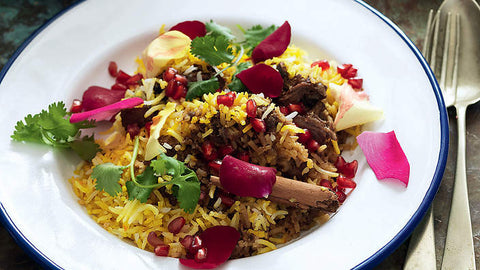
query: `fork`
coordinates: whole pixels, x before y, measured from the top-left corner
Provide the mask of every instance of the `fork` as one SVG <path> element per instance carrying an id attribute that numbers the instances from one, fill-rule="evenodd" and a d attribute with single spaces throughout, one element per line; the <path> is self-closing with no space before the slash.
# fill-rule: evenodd
<path id="1" fill-rule="evenodd" d="M 459 54 L 461 29 L 459 13 L 452 15 L 449 11 L 446 15 L 445 32 L 443 44 L 443 48 L 437 48 L 438 44 L 442 44 L 439 35 L 441 24 L 441 10 L 440 8 L 432 22 L 433 28 L 433 39 L 430 54 L 427 50 L 426 55 L 430 55 L 429 62 L 435 74 L 438 74 L 437 65 L 437 50 L 442 49 L 440 77 L 440 86 L 446 107 L 455 106 L 457 115 L 458 133 L 457 160 L 452 202 L 448 224 L 447 234 L 442 265 L 442 269 L 475 269 L 475 259 L 470 214 L 468 198 L 467 185 L 465 152 L 466 138 L 466 127 L 465 123 L 466 113 L 466 109 L 469 103 L 465 102 L 457 102 L 458 80 Z"/>

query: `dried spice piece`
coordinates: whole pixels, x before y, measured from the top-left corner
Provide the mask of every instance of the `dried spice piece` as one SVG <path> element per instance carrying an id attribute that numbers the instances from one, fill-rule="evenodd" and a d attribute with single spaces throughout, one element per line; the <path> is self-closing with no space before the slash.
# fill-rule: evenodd
<path id="1" fill-rule="evenodd" d="M 252 67 L 244 70 L 235 76 L 240 79 L 240 80 L 252 93 L 256 94 L 263 93 L 267 97 L 274 98 L 280 96 L 283 88 L 283 79 L 279 72 L 275 69 L 265 64 L 257 64 Z"/>
<path id="2" fill-rule="evenodd" d="M 196 20 L 192 21 L 187 21 L 181 22 L 170 28 L 170 31 L 175 30 L 176 30 L 183 33 L 188 36 L 191 40 L 195 39 L 197 37 L 202 37 L 206 35 L 206 27 L 204 23 Z"/>
<path id="3" fill-rule="evenodd" d="M 254 48 L 252 52 L 252 59 L 254 63 L 258 63 L 271 58 L 279 56 L 286 50 L 290 42 L 291 38 L 291 28 L 287 20 L 285 23 L 267 37 Z"/>

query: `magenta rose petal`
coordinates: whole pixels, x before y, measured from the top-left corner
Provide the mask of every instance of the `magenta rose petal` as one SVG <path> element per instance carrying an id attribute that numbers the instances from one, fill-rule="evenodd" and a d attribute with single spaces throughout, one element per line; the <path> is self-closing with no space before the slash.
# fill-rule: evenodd
<path id="1" fill-rule="evenodd" d="M 87 111 L 103 107 L 112 104 L 121 100 L 125 96 L 125 91 L 116 90 L 112 90 L 105 88 L 97 86 L 91 86 L 83 93 L 82 102 L 82 106 L 85 111 Z"/>
<path id="2" fill-rule="evenodd" d="M 144 103 L 143 99 L 136 97 L 130 98 L 99 108 L 92 110 L 79 113 L 75 113 L 71 115 L 70 119 L 70 123 L 74 123 L 86 120 L 93 120 L 98 121 L 109 120 L 122 109 L 132 108 Z"/>
<path id="3" fill-rule="evenodd" d="M 192 40 L 196 38 L 197 37 L 202 37 L 206 35 L 206 28 L 204 23 L 196 20 L 192 21 L 186 21 L 179 23 L 169 29 L 171 30 L 169 31 L 176 30 L 186 35 Z"/>
<path id="4" fill-rule="evenodd" d="M 180 263 L 191 268 L 198 269 L 213 269 L 227 261 L 231 255 L 237 243 L 240 238 L 240 234 L 235 228 L 228 226 L 213 226 L 215 227 L 208 228 L 200 234 L 203 244 L 207 251 L 207 259 L 203 262 L 198 262 L 192 259 L 179 258 Z"/>
<path id="5" fill-rule="evenodd" d="M 227 154 L 224 158 L 220 167 L 219 174 L 220 181 L 224 190 L 233 194 L 240 196 L 246 196 L 260 198 L 265 198 L 272 192 L 272 188 L 276 181 L 276 169 L 274 168 L 255 165 L 235 158 Z"/>
<path id="6" fill-rule="evenodd" d="M 397 139 L 394 131 L 386 133 L 365 131 L 357 137 L 357 141 L 364 154 L 369 165 L 375 174 L 378 180 L 389 179 L 396 179 L 403 183 L 407 187 L 409 182 L 410 166 L 406 156 L 401 147 Z"/>
<path id="7" fill-rule="evenodd" d="M 257 64 L 247 69 L 242 71 L 236 75 L 241 81 L 252 93 L 256 94 L 263 93 L 267 97 L 273 98 L 277 97 L 281 94 L 283 87 L 283 79 L 279 72 L 275 69 L 268 65 L 264 64 Z"/>
<path id="8" fill-rule="evenodd" d="M 291 38 L 291 28 L 287 20 L 286 22 L 256 46 L 252 52 L 251 57 L 254 63 L 258 63 L 274 57 L 280 56 L 287 48 L 290 42 Z"/>

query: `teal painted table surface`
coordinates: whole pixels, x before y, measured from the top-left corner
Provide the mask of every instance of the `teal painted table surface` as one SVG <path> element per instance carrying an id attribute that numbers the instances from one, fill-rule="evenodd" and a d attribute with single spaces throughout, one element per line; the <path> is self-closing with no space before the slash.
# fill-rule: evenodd
<path id="1" fill-rule="evenodd" d="M 24 40 L 43 24 L 57 13 L 75 2 L 71 0 L 1 0 L 0 5 L 0 69 L 4 66 Z M 410 0 L 392 0 L 388 1 L 376 0 L 367 0 L 366 2 L 385 15 L 400 27 L 406 34 L 420 49 L 423 45 L 423 39 L 429 10 L 439 8 L 441 0 L 426 0 L 422 1 Z M 472 219 L 477 262 L 479 266 L 479 246 L 480 216 L 473 213 L 480 211 L 480 191 L 479 171 L 480 147 L 475 147 L 480 145 L 480 122 L 474 120 L 480 117 L 480 105 L 474 105 L 469 108 L 467 122 L 467 145 L 474 146 L 467 149 L 467 175 L 469 182 L 470 207 L 473 214 Z M 454 175 L 456 148 L 456 127 L 454 119 L 455 115 L 454 111 L 449 110 L 451 144 L 447 166 L 443 180 L 434 202 L 434 208 L 437 266 L 440 266 L 443 250 L 451 198 L 451 192 Z M 0 225 L 0 269 L 24 270 L 29 269 L 40 269 L 39 265 L 28 256 L 16 243 L 4 227 Z M 400 247 L 376 267 L 376 269 L 402 269 L 407 251 L 409 240 L 407 239 Z"/>

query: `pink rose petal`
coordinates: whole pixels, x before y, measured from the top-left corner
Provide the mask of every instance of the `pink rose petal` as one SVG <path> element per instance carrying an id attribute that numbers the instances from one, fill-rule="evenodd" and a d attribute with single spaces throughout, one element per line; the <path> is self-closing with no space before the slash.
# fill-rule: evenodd
<path id="1" fill-rule="evenodd" d="M 240 196 L 246 196 L 260 198 L 267 197 L 272 192 L 272 188 L 276 180 L 276 169 L 274 168 L 255 165 L 235 158 L 227 154 L 224 158 L 220 167 L 220 181 L 224 190 L 233 194 Z"/>
<path id="2" fill-rule="evenodd" d="M 202 262 L 198 262 L 192 259 L 179 258 L 180 263 L 186 266 L 196 269 L 211 269 L 216 267 L 228 260 L 232 253 L 237 243 L 240 238 L 240 234 L 235 228 L 228 226 L 213 226 L 215 227 L 208 228 L 200 234 L 203 244 L 207 251 L 207 256 L 206 261 Z"/>
<path id="3" fill-rule="evenodd" d="M 99 108 L 92 110 L 79 113 L 75 113 L 71 115 L 70 119 L 70 123 L 74 123 L 86 120 L 94 120 L 96 121 L 109 120 L 122 109 L 131 108 L 143 104 L 144 100 L 135 96 L 134 98 L 130 98 Z"/>
<path id="4" fill-rule="evenodd" d="M 256 46 L 252 52 L 252 59 L 254 63 L 261 62 L 268 59 L 282 55 L 287 48 L 290 42 L 291 36 L 291 28 L 287 20 L 286 22 Z"/>
<path id="5" fill-rule="evenodd" d="M 186 21 L 179 23 L 171 28 L 170 27 L 170 31 L 175 30 L 181 32 L 186 35 L 192 40 L 197 37 L 202 37 L 206 35 L 206 28 L 204 23 L 199 21 L 194 20 L 196 21 Z"/>
<path id="6" fill-rule="evenodd" d="M 116 90 L 112 90 L 105 88 L 97 86 L 90 86 L 83 94 L 82 101 L 82 105 L 83 109 L 87 111 L 103 107 L 119 101 L 124 97 L 126 91 Z"/>
<path id="7" fill-rule="evenodd" d="M 402 182 L 407 187 L 409 182 L 410 166 L 406 156 L 401 147 L 397 139 L 394 131 L 386 133 L 374 132 L 365 131 L 357 137 L 357 141 L 364 154 L 369 165 L 375 174 L 378 180 L 387 179 L 396 179 Z"/>
<path id="8" fill-rule="evenodd" d="M 256 94 L 263 93 L 267 97 L 277 97 L 281 94 L 283 87 L 283 79 L 278 71 L 270 66 L 263 64 L 257 64 L 247 69 L 242 71 L 236 75 L 241 81 L 252 93 Z"/>

